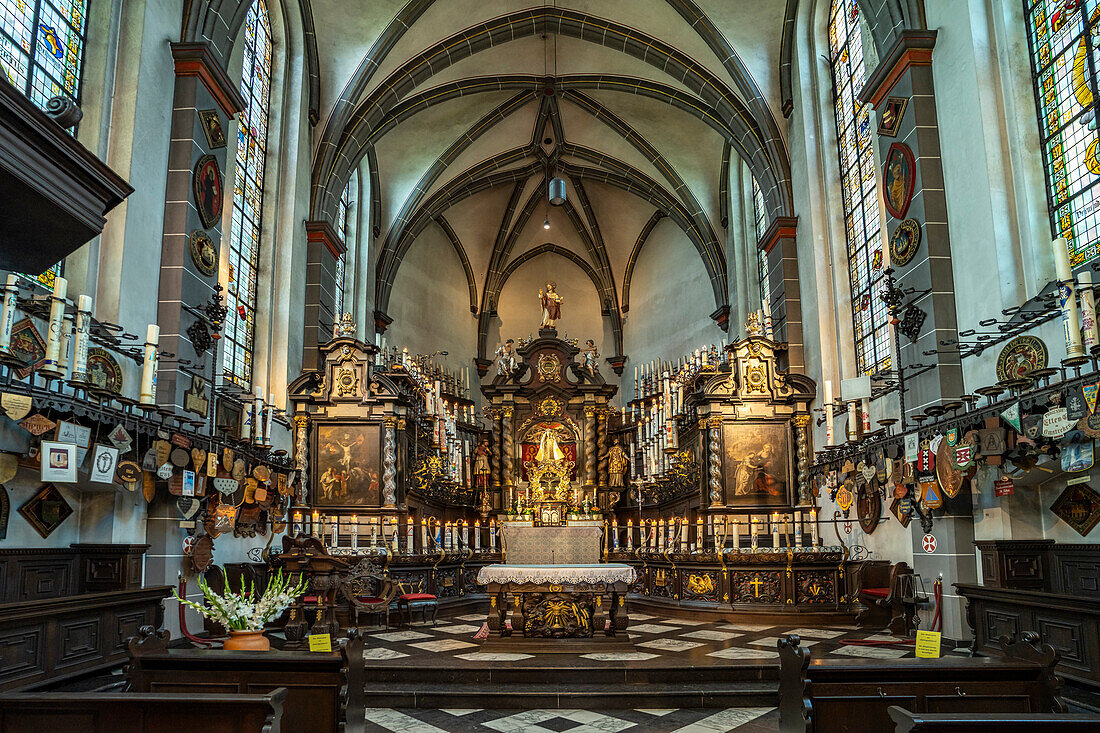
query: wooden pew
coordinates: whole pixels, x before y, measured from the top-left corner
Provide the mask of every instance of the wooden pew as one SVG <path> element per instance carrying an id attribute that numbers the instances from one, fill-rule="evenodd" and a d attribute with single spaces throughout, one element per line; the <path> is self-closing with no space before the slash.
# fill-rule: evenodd
<path id="1" fill-rule="evenodd" d="M 168 649 L 168 632 L 154 633 L 152 628 L 144 628 L 140 639 L 132 639 L 129 644 L 130 658 L 127 674 L 132 691 L 144 693 L 177 693 L 189 696 L 200 705 L 211 695 L 233 695 L 268 692 L 281 687 L 289 689 L 283 706 L 282 725 L 284 730 L 323 733 L 351 732 L 364 730 L 365 661 L 363 640 L 353 633 L 347 644 L 331 653 L 277 650 L 262 652 L 236 652 L 219 649 Z"/>
<path id="2" fill-rule="evenodd" d="M 912 713 L 900 707 L 891 706 L 888 712 L 896 724 L 895 733 L 981 733 L 985 731 L 1000 733 L 1037 733 L 1041 731 L 1052 731 L 1056 733 L 1091 733 L 1100 729 L 1100 715 L 1050 715 L 1023 713 L 947 714 L 924 714 Z"/>
<path id="3" fill-rule="evenodd" d="M 42 733 L 46 731 L 79 731 L 83 733 L 155 733 L 190 730 L 206 733 L 280 733 L 283 710 L 288 691 L 284 688 L 278 688 L 266 694 L 228 695 L 206 695 L 199 701 L 191 694 L 91 693 L 0 693 L 0 733 Z"/>
<path id="4" fill-rule="evenodd" d="M 998 713 L 1065 713 L 1065 707 L 1057 694 L 1061 681 L 1052 673 L 1058 654 L 1048 644 L 1040 649 L 1036 635 L 1027 633 L 1023 642 L 1007 645 L 1004 658 L 945 657 L 938 659 L 811 659 L 810 649 L 801 646 L 797 634 L 778 639 L 780 659 L 780 730 L 784 733 L 823 733 L 890 730 L 894 727 L 888 709 L 895 705 L 915 713 L 979 714 Z"/>

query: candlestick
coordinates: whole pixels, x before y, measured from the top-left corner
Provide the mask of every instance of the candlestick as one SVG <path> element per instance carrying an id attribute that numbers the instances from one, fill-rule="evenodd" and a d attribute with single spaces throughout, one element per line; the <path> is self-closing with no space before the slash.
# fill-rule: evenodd
<path id="1" fill-rule="evenodd" d="M 1062 318 L 1067 355 L 1069 357 L 1077 357 L 1084 354 L 1084 348 L 1082 340 L 1080 319 L 1076 304 L 1074 282 L 1068 254 L 1067 241 L 1065 237 L 1057 237 L 1051 243 L 1055 264 L 1056 275 L 1059 282 L 1059 304 L 1062 310 Z"/>
<path id="2" fill-rule="evenodd" d="M 8 274 L 6 283 L 0 291 L 3 298 L 0 314 L 0 354 L 9 354 L 11 335 L 17 308 L 18 276 L 14 274 Z"/>
<path id="3" fill-rule="evenodd" d="M 89 295 L 81 294 L 78 299 L 74 349 L 73 354 L 73 364 L 72 381 L 82 383 L 87 381 L 87 372 L 88 341 L 90 332 L 92 300 Z"/>
<path id="4" fill-rule="evenodd" d="M 139 404 L 146 405 L 153 405 L 154 401 L 158 360 L 157 348 L 159 341 L 159 325 L 150 323 L 147 328 L 147 336 L 145 341 Z"/>
<path id="5" fill-rule="evenodd" d="M 60 374 L 59 357 L 61 346 L 61 334 L 63 326 L 63 318 L 65 307 L 65 300 L 67 288 L 67 281 L 61 277 L 55 277 L 54 288 L 51 298 L 51 308 L 48 326 L 47 343 L 44 364 L 40 371 L 56 375 Z"/>

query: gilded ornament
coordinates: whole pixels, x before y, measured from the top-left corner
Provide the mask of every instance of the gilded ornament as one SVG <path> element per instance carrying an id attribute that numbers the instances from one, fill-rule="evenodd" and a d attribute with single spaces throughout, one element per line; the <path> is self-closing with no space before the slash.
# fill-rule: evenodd
<path id="1" fill-rule="evenodd" d="M 552 415 L 559 414 L 561 411 L 563 406 L 561 401 L 552 397 L 547 397 L 538 404 L 538 413 L 541 415 Z"/>
<path id="2" fill-rule="evenodd" d="M 347 367 L 343 367 L 338 370 L 337 380 L 336 378 L 338 395 L 342 397 L 345 396 L 356 396 L 359 390 L 359 376 L 354 368 Z"/>
<path id="3" fill-rule="evenodd" d="M 544 353 L 539 358 L 536 367 L 541 382 L 556 382 L 560 381 L 561 363 L 556 354 Z"/>

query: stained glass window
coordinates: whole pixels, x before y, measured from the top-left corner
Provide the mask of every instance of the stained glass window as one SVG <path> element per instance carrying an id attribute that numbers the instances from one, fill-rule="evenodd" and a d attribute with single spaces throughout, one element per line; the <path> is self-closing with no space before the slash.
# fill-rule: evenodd
<path id="1" fill-rule="evenodd" d="M 229 242 L 229 262 L 233 276 L 228 289 L 227 303 L 229 311 L 226 321 L 223 357 L 223 369 L 227 378 L 246 388 L 251 383 L 263 199 L 264 172 L 266 159 L 270 95 L 272 38 L 265 0 L 256 0 L 249 9 L 245 24 L 241 93 L 246 103 L 245 109 L 239 114 L 232 220 Z"/>
<path id="2" fill-rule="evenodd" d="M 1040 135 L 1047 185 L 1048 207 L 1053 235 L 1067 237 L 1072 267 L 1079 267 L 1100 257 L 1100 200 L 1095 185 L 1100 179 L 1100 166 L 1094 96 L 1096 88 L 1097 44 L 1100 40 L 1100 0 L 1024 0 L 1025 20 L 1034 76 Z"/>
<path id="3" fill-rule="evenodd" d="M 344 287 L 345 271 L 347 255 L 346 251 L 337 258 L 335 270 L 334 299 L 334 318 L 339 319 L 343 313 L 344 303 Z M 349 246 L 350 235 L 348 217 L 350 207 L 352 182 L 350 180 L 342 194 L 338 204 L 337 218 L 338 230 L 345 243 L 345 248 Z"/>
<path id="4" fill-rule="evenodd" d="M 753 212 L 756 240 L 757 245 L 762 239 L 766 229 L 766 214 L 763 196 L 761 190 L 755 177 L 752 177 L 752 186 Z M 770 300 L 771 296 L 770 289 L 767 253 L 757 246 L 759 286 L 762 304 L 767 304 L 770 312 Z"/>
<path id="5" fill-rule="evenodd" d="M 80 85 L 86 29 L 87 1 L 80 0 L 0 0 L 0 66 L 10 81 L 40 107 L 44 107 L 49 98 L 62 94 L 80 102 Z"/>
<path id="6" fill-rule="evenodd" d="M 828 27 L 831 65 L 834 87 L 834 109 L 837 132 L 857 366 L 861 373 L 875 373 L 890 367 L 890 334 L 886 309 L 878 295 L 883 275 L 879 209 L 869 107 L 859 102 L 857 95 L 866 80 L 858 5 L 855 0 L 833 0 Z"/>

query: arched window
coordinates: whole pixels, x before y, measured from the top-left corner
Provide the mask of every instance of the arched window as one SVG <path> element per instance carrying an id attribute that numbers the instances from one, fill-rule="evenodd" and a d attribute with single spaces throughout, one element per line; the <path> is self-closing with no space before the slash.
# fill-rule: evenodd
<path id="1" fill-rule="evenodd" d="M 1049 215 L 1054 236 L 1065 236 L 1069 244 L 1071 266 L 1076 267 L 1100 258 L 1100 197 L 1095 186 L 1100 180 L 1100 165 L 1094 95 L 1100 24 L 1100 9 L 1095 2 L 1067 2 L 1063 0 L 1024 0 L 1025 21 L 1031 55 L 1047 189 Z"/>
<path id="2" fill-rule="evenodd" d="M 353 195 L 352 191 L 354 177 L 345 187 L 338 203 L 337 218 L 338 231 L 345 244 L 345 252 L 337 258 L 335 270 L 335 279 L 333 299 L 334 305 L 333 314 L 336 320 L 340 319 L 344 309 L 345 276 L 347 257 L 347 251 L 351 246 L 351 229 L 349 225 L 349 212 Z"/>
<path id="3" fill-rule="evenodd" d="M 834 87 L 834 109 L 838 143 L 857 366 L 861 373 L 875 373 L 890 367 L 890 335 L 886 309 L 877 292 L 883 273 L 879 207 L 869 107 L 859 102 L 856 96 L 866 80 L 859 14 L 855 0 L 833 0 L 830 12 L 829 27 L 830 60 Z"/>
<path id="4" fill-rule="evenodd" d="M 758 257 L 758 274 L 761 302 L 766 309 L 770 311 L 770 289 L 767 253 L 758 246 L 763 237 L 766 229 L 766 216 L 763 195 L 758 183 L 754 175 L 752 182 L 753 213 Z"/>
<path id="5" fill-rule="evenodd" d="M 247 107 L 239 114 L 232 220 L 229 242 L 229 262 L 233 275 L 228 290 L 227 304 L 229 311 L 226 321 L 222 366 L 226 377 L 242 386 L 249 386 L 252 375 L 252 361 L 255 333 L 255 314 L 263 201 L 263 186 L 267 144 L 272 63 L 272 42 L 270 24 L 264 0 L 255 0 L 247 15 L 245 25 L 241 91 Z"/>
<path id="6" fill-rule="evenodd" d="M 86 29 L 86 0 L 0 0 L 0 68 L 11 83 L 23 92 L 39 107 L 44 107 L 52 96 L 68 96 L 79 104 Z M 61 262 L 37 276 L 23 275 L 29 280 L 51 289 L 61 270 Z"/>

